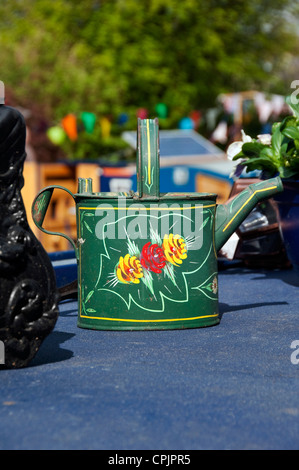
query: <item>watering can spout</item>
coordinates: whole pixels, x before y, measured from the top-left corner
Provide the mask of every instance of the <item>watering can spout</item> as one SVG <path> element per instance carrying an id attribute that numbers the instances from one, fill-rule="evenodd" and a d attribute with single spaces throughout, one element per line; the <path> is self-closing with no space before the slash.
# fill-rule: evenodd
<path id="1" fill-rule="evenodd" d="M 250 185 L 239 194 L 225 204 L 218 206 L 216 212 L 215 235 L 215 246 L 217 251 L 221 248 L 240 225 L 251 211 L 257 204 L 260 200 L 267 199 L 276 194 L 283 191 L 283 185 L 280 176 Z"/>

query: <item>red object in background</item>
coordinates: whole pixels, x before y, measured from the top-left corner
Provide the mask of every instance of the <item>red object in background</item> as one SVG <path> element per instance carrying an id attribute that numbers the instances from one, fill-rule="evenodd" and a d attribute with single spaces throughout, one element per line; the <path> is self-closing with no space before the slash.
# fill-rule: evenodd
<path id="1" fill-rule="evenodd" d="M 194 123 L 194 128 L 197 128 L 199 126 L 201 118 L 201 112 L 197 110 L 195 110 L 190 113 L 190 117 Z"/>
<path id="2" fill-rule="evenodd" d="M 147 119 L 148 114 L 148 110 L 144 108 L 141 108 L 137 110 L 137 117 L 141 119 Z"/>

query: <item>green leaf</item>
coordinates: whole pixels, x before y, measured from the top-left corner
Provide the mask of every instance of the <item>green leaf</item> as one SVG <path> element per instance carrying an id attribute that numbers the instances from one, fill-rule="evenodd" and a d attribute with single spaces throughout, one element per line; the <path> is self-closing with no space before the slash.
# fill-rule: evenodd
<path id="1" fill-rule="evenodd" d="M 299 171 L 299 155 L 297 154 L 298 155 L 293 155 L 289 157 L 288 156 L 289 167 L 293 169 L 296 169 L 296 171 Z"/>
<path id="2" fill-rule="evenodd" d="M 286 102 L 292 110 L 294 114 L 298 119 L 299 117 L 299 101 L 293 94 L 286 97 Z"/>
<path id="3" fill-rule="evenodd" d="M 298 174 L 298 169 L 297 171 L 292 169 L 288 168 L 281 167 L 279 170 L 280 176 L 282 178 L 289 178 L 297 174 Z"/>
<path id="4" fill-rule="evenodd" d="M 272 136 L 272 144 L 274 151 L 277 155 L 280 155 L 281 150 L 281 146 L 283 139 L 283 135 L 280 130 L 280 126 L 276 128 L 273 135 Z"/>
<path id="5" fill-rule="evenodd" d="M 232 160 L 234 161 L 239 159 L 244 156 L 243 152 L 241 151 L 236 155 L 234 156 Z"/>
<path id="6" fill-rule="evenodd" d="M 261 152 L 265 147 L 265 145 L 261 143 L 257 142 L 249 142 L 244 144 L 242 148 L 242 152 L 246 157 L 251 158 L 257 156 L 259 156 Z"/>
<path id="7" fill-rule="evenodd" d="M 268 158 L 267 157 L 259 156 L 260 157 L 252 158 L 249 161 L 248 159 L 248 164 L 252 170 L 255 169 L 261 170 L 266 169 L 275 169 L 276 167 L 275 163 Z"/>
<path id="8" fill-rule="evenodd" d="M 260 156 L 266 157 L 270 160 L 272 160 L 272 161 L 276 159 L 276 156 L 273 149 L 270 147 L 266 147 L 260 152 Z"/>
<path id="9" fill-rule="evenodd" d="M 299 128 L 297 128 L 293 126 L 287 126 L 283 131 L 283 135 L 291 139 L 299 139 Z"/>
<path id="10" fill-rule="evenodd" d="M 85 300 L 85 303 L 91 298 L 94 293 L 94 290 L 91 290 L 88 294 Z"/>
<path id="11" fill-rule="evenodd" d="M 271 131 L 272 134 L 274 134 L 274 133 L 277 129 L 278 128 L 282 125 L 281 124 L 280 122 L 276 122 L 274 123 L 273 123 Z"/>
<path id="12" fill-rule="evenodd" d="M 90 227 L 89 226 L 85 220 L 84 223 L 84 224 L 89 232 L 92 233 L 92 231 Z"/>
<path id="13" fill-rule="evenodd" d="M 290 126 L 292 126 L 296 127 L 298 121 L 295 116 L 286 116 L 281 123 L 274 123 L 279 125 L 282 132 L 286 127 Z M 272 126 L 272 128 L 272 134 L 274 131 Z"/>

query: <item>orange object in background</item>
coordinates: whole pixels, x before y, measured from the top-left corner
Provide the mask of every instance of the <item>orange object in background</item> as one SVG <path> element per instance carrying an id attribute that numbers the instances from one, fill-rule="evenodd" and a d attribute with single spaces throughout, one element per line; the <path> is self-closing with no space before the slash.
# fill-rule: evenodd
<path id="1" fill-rule="evenodd" d="M 52 184 L 61 185 L 76 193 L 78 181 L 79 177 L 85 178 L 89 177 L 93 178 L 93 188 L 95 192 L 100 192 L 100 180 L 99 173 L 100 169 L 98 163 L 78 163 L 74 164 L 60 163 L 39 163 L 32 161 L 25 161 L 24 166 L 24 186 L 22 189 L 22 194 L 29 224 L 34 234 L 42 244 L 46 251 L 51 252 L 70 250 L 72 248 L 67 240 L 59 236 L 50 236 L 39 231 L 33 222 L 31 214 L 31 207 L 34 198 L 41 188 Z M 64 191 L 57 189 L 53 195 L 47 216 L 44 222 L 44 226 L 49 230 L 66 233 L 75 240 L 77 235 L 76 224 L 75 206 L 72 197 Z"/>
<path id="2" fill-rule="evenodd" d="M 67 114 L 62 120 L 62 125 L 66 133 L 71 140 L 77 140 L 78 136 L 77 125 L 77 119 L 75 115 L 73 114 Z"/>

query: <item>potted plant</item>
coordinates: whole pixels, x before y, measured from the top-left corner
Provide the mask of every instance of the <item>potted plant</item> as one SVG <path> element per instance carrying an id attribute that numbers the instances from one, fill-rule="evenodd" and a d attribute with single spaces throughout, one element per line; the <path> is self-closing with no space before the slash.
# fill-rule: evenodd
<path id="1" fill-rule="evenodd" d="M 235 142 L 230 145 L 227 150 L 227 157 L 237 162 L 235 173 L 236 177 L 240 175 L 244 169 L 250 172 L 256 170 L 261 170 L 261 178 L 266 178 L 278 175 L 282 178 L 284 188 L 284 192 L 274 197 L 277 205 L 278 213 L 278 219 L 287 254 L 295 270 L 299 272 L 299 250 L 298 246 L 299 234 L 299 102 L 292 96 L 287 96 L 286 101 L 292 111 L 292 115 L 286 117 L 280 122 L 273 123 L 271 134 L 260 135 L 253 139 L 242 132 L 243 138 L 242 142 Z"/>

